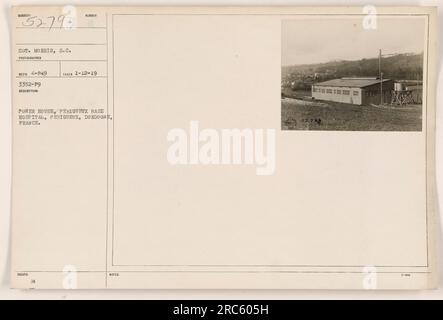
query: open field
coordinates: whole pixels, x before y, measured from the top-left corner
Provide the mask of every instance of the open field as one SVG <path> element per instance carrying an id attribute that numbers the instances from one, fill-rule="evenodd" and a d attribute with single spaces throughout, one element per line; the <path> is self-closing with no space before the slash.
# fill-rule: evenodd
<path id="1" fill-rule="evenodd" d="M 282 130 L 336 130 L 359 131 L 422 131 L 422 105 L 413 105 L 401 107 L 383 107 L 351 105 L 328 101 L 309 101 L 300 99 L 286 98 L 282 98 L 281 103 L 281 126 Z"/>

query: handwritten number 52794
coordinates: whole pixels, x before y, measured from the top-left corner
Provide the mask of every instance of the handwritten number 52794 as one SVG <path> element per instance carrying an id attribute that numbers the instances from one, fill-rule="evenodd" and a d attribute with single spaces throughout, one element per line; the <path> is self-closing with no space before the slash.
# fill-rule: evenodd
<path id="1" fill-rule="evenodd" d="M 21 23 L 25 27 L 30 27 L 39 28 L 48 26 L 49 31 L 55 27 L 62 28 L 64 24 L 64 21 L 66 16 L 64 15 L 61 15 L 57 16 L 49 16 L 44 18 L 36 16 L 33 16 L 26 18 L 27 19 Z"/>

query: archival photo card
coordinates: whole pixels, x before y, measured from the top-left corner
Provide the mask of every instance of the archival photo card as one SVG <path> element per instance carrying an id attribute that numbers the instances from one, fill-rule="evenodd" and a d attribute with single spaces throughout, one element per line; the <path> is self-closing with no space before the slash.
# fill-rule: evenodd
<path id="1" fill-rule="evenodd" d="M 435 95 L 437 66 L 437 8 L 427 7 L 183 7 L 16 6 L 11 10 L 12 166 L 11 287 L 35 289 L 387 289 L 407 290 L 436 288 L 437 282 L 435 171 Z"/>
<path id="2" fill-rule="evenodd" d="M 359 131 L 421 131 L 423 118 L 423 83 L 426 72 L 426 18 L 422 16 L 397 16 L 393 15 L 366 20 L 352 15 L 328 18 L 288 19 L 282 21 L 281 120 L 281 130 L 336 130 Z"/>

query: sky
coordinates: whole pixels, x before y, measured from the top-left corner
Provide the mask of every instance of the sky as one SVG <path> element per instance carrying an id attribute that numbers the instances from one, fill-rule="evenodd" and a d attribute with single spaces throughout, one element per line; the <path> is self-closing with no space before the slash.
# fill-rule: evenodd
<path id="1" fill-rule="evenodd" d="M 364 58 L 372 58 L 378 56 L 379 49 L 382 49 L 382 54 L 409 53 L 420 53 L 424 51 L 424 45 L 426 28 L 425 17 L 377 17 L 377 29 L 363 29 L 362 18 L 346 18 L 295 18 L 282 21 L 282 66 L 290 65 L 319 63 L 337 60 L 358 60 Z"/>

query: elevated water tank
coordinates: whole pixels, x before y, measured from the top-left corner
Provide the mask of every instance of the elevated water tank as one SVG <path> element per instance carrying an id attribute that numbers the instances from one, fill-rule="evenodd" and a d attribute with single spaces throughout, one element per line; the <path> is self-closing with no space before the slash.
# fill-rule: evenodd
<path id="1" fill-rule="evenodd" d="M 405 85 L 403 83 L 397 82 L 395 83 L 394 84 L 394 90 L 397 91 L 401 91 L 405 90 Z"/>

